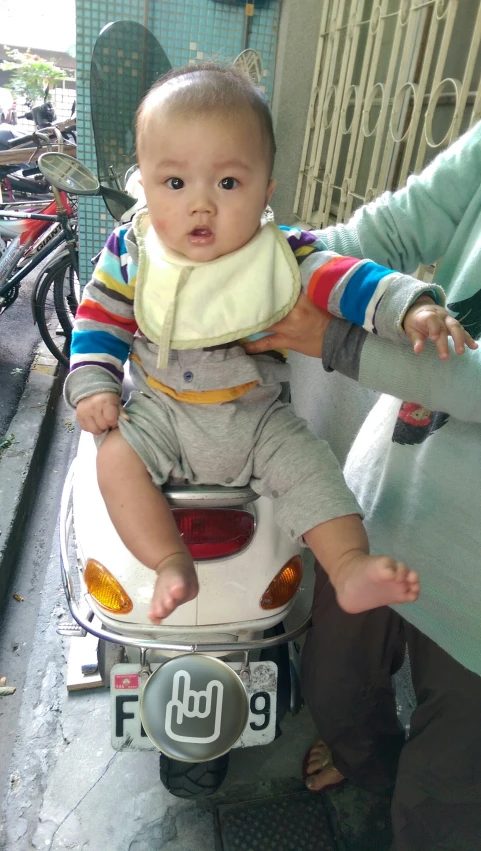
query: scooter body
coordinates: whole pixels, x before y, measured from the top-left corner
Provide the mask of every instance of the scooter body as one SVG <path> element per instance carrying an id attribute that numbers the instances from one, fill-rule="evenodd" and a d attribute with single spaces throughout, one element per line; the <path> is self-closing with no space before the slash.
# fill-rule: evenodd
<path id="1" fill-rule="evenodd" d="M 299 708 L 297 652 L 294 641 L 309 625 L 306 620 L 284 634 L 282 623 L 298 598 L 302 569 L 298 546 L 274 523 L 272 502 L 247 488 L 168 486 L 164 491 L 194 558 L 200 589 L 196 599 L 178 607 L 160 626 L 151 624 L 147 614 L 156 576 L 126 549 L 111 522 L 98 487 L 96 472 L 96 445 L 93 436 L 82 433 L 77 456 L 64 489 L 61 519 L 61 544 L 64 584 L 72 616 L 84 630 L 99 636 L 98 664 L 105 683 L 111 690 L 112 746 L 122 750 L 160 750 L 166 759 L 188 764 L 214 761 L 233 748 L 268 744 L 279 731 L 279 716 Z M 283 693 L 278 702 L 280 683 Z"/>

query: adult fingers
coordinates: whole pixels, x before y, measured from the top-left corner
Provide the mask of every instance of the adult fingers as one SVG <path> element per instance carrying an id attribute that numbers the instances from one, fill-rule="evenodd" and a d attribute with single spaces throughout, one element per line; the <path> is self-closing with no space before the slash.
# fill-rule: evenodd
<path id="1" fill-rule="evenodd" d="M 277 347 L 276 338 L 280 335 L 276 334 L 269 334 L 269 337 L 261 337 L 260 340 L 256 340 L 252 343 L 245 343 L 244 347 L 248 355 L 259 355 L 263 352 L 269 352 Z M 272 328 L 267 328 L 267 331 L 272 331 Z"/>

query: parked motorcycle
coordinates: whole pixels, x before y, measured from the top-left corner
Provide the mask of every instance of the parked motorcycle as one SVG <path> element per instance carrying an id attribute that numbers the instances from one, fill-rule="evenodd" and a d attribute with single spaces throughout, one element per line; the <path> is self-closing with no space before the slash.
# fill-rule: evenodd
<path id="1" fill-rule="evenodd" d="M 3 198 L 11 203 L 17 200 L 23 200 L 39 198 L 50 198 L 49 185 L 39 170 L 36 163 L 9 163 L 0 165 L 0 179 Z M 34 122 L 34 129 L 41 131 L 51 127 L 55 127 L 56 115 L 53 105 L 48 99 L 50 87 L 46 86 L 42 103 L 35 105 L 31 104 L 29 109 L 24 115 L 20 116 Z M 24 132 L 14 128 L 9 124 L 1 124 L 0 129 L 0 152 L 10 151 L 13 146 L 12 140 L 24 138 Z M 72 107 L 70 120 L 67 127 L 61 126 L 62 137 L 67 143 L 76 144 L 75 101 Z"/>

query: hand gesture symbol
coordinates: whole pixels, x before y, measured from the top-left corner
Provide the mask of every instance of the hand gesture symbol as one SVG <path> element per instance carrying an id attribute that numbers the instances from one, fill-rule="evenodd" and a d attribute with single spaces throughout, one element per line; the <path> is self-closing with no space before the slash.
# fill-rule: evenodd
<path id="1" fill-rule="evenodd" d="M 173 680 L 172 697 L 166 706 L 165 729 L 167 734 L 172 740 L 200 744 L 213 742 L 219 737 L 221 725 L 223 696 L 224 686 L 219 680 L 211 680 L 205 690 L 190 689 L 191 678 L 189 673 L 183 669 L 175 673 Z M 213 712 L 213 732 L 206 736 L 184 736 L 174 732 L 172 728 L 172 720 L 177 727 L 181 726 L 184 718 L 209 718 Z M 176 709 L 176 717 L 173 713 Z"/>

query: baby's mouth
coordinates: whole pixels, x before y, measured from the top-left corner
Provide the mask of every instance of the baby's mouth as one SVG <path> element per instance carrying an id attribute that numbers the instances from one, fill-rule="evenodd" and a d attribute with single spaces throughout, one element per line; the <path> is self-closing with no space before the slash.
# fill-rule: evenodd
<path id="1" fill-rule="evenodd" d="M 210 228 L 201 226 L 196 226 L 189 234 L 190 241 L 196 244 L 206 244 L 210 243 L 214 239 L 214 235 Z"/>

